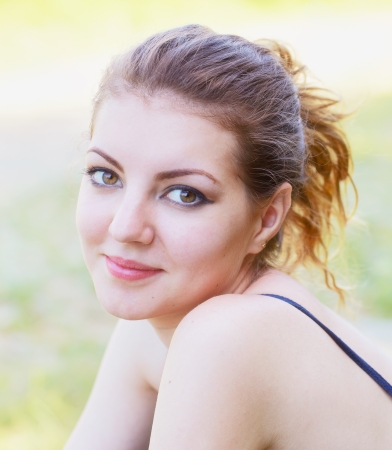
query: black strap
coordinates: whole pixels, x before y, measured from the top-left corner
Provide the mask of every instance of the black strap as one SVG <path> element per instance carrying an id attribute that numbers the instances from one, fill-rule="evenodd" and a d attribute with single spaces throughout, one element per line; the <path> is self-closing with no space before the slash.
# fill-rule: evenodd
<path id="1" fill-rule="evenodd" d="M 279 295 L 273 294 L 259 294 L 266 296 L 273 297 L 280 300 L 285 302 L 293 306 L 309 317 L 323 329 L 335 342 L 351 359 L 373 379 L 382 389 L 392 397 L 392 385 L 387 382 L 380 374 L 356 353 L 343 341 L 334 333 L 327 327 L 322 323 L 312 314 L 306 309 L 299 304 L 285 297 Z"/>

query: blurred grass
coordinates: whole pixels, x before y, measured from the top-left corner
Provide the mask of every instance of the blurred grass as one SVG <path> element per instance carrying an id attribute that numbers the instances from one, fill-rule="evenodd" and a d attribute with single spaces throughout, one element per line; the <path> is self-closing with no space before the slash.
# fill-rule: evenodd
<path id="1" fill-rule="evenodd" d="M 356 289 L 354 293 L 367 311 L 373 314 L 392 317 L 392 291 L 391 287 L 392 265 L 391 259 L 392 251 L 392 205 L 390 193 L 392 189 L 392 94 L 383 97 L 371 99 L 364 103 L 357 113 L 348 123 L 347 130 L 354 153 L 355 168 L 354 173 L 354 179 L 358 186 L 359 200 L 358 210 L 354 219 L 347 229 L 346 253 L 348 260 L 355 275 Z"/>

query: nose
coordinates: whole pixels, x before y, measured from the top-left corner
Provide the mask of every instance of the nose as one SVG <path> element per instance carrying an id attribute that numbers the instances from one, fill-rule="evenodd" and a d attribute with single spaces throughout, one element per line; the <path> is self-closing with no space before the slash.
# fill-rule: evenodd
<path id="1" fill-rule="evenodd" d="M 109 232 L 112 237 L 119 242 L 124 243 L 140 243 L 146 245 L 151 244 L 154 238 L 154 230 L 150 222 L 151 212 L 147 201 L 141 199 L 137 199 L 133 196 L 130 195 L 123 198 L 121 203 L 117 209 L 109 228 Z"/>

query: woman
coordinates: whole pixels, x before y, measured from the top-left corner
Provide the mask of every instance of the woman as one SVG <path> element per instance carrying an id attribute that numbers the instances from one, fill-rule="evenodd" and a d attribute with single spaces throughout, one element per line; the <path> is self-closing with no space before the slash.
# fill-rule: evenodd
<path id="1" fill-rule="evenodd" d="M 314 264 L 324 272 L 327 286 L 342 294 L 326 264 L 332 222 L 343 226 L 346 220 L 342 197 L 343 184 L 350 181 L 351 155 L 338 123 L 342 116 L 334 110 L 337 102 L 327 93 L 307 85 L 303 73 L 283 47 L 271 42 L 256 44 L 235 36 L 219 35 L 201 26 L 187 26 L 159 34 L 114 61 L 105 75 L 96 98 L 91 130 L 91 145 L 86 157 L 86 173 L 80 191 L 77 220 L 86 262 L 99 298 L 106 310 L 121 319 L 105 354 L 90 400 L 65 449 L 148 449 L 156 450 L 243 449 L 392 449 L 392 386 L 392 362 L 339 316 L 320 303 L 311 293 L 288 275 L 296 266 Z"/>

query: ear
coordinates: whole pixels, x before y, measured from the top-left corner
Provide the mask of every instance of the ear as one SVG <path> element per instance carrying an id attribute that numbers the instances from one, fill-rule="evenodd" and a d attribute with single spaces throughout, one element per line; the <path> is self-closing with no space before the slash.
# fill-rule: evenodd
<path id="1" fill-rule="evenodd" d="M 278 188 L 270 200 L 258 211 L 256 223 L 255 233 L 253 237 L 249 253 L 253 254 L 257 254 L 264 248 L 268 241 L 274 237 L 278 233 L 291 206 L 291 199 L 292 187 L 289 183 L 285 182 Z"/>

